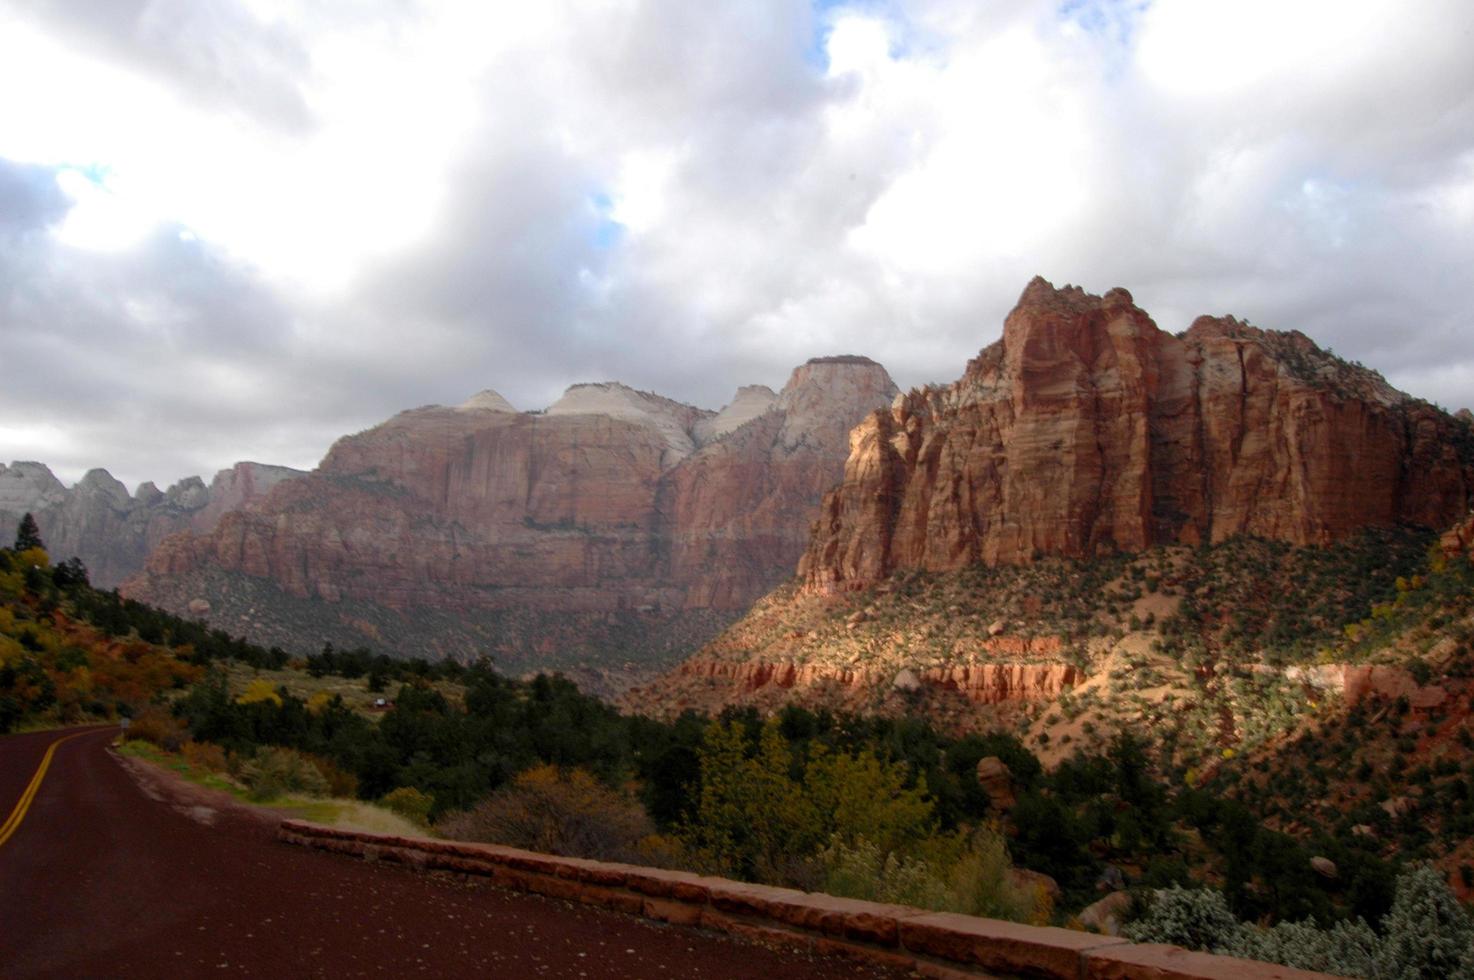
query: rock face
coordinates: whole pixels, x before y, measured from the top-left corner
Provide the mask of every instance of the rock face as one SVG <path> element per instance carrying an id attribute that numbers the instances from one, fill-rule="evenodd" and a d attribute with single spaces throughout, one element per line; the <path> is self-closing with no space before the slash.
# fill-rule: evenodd
<path id="1" fill-rule="evenodd" d="M 496 394 L 484 392 L 457 409 L 430 407 L 405 412 L 370 430 L 338 441 L 312 475 L 285 485 L 252 510 L 229 513 L 211 533 L 179 536 L 164 542 L 126 592 L 181 610 L 194 597 L 210 601 L 214 619 L 271 642 L 369 642 L 403 652 L 472 656 L 486 651 L 515 666 L 560 666 L 558 660 L 642 659 L 673 618 L 686 617 L 693 646 L 778 582 L 789 577 L 807 539 L 807 525 L 821 496 L 841 476 L 851 426 L 895 397 L 896 390 L 882 366 L 863 358 L 828 358 L 801 365 L 780 393 L 745 387 L 721 413 L 711 413 L 615 383 L 576 385 L 544 413 L 515 413 Z M 292 624 L 258 602 L 240 610 L 230 594 L 246 578 L 269 583 L 297 603 Z M 439 619 L 434 643 L 414 624 L 423 609 L 454 613 L 463 635 L 450 637 Z M 373 605 L 374 631 L 343 621 L 367 617 L 355 604 Z"/>
<path id="2" fill-rule="evenodd" d="M 932 714 L 938 718 L 958 714 L 971 717 L 981 708 L 989 708 L 988 717 L 1059 698 L 1083 679 L 1082 672 L 1072 664 L 1055 661 L 1034 662 L 1004 661 L 902 668 L 898 673 L 889 656 L 878 656 L 868 665 L 765 659 L 760 653 L 746 660 L 720 648 L 720 640 L 647 686 L 624 692 L 620 702 L 629 709 L 656 716 L 675 717 L 688 708 L 713 714 L 730 705 L 751 705 L 765 709 L 796 701 L 849 712 L 865 712 L 880 708 Z"/>
<path id="3" fill-rule="evenodd" d="M 951 570 L 973 563 L 1024 563 L 1039 555 L 1083 557 L 1162 544 L 1215 542 L 1243 533 L 1299 545 L 1326 545 L 1367 526 L 1407 522 L 1440 529 L 1467 513 L 1474 483 L 1474 434 L 1467 423 L 1393 389 L 1376 373 L 1339 361 L 1300 334 L 1263 331 L 1230 318 L 1199 318 L 1183 335 L 1160 331 L 1122 288 L 1099 297 L 1034 279 L 1006 321 L 1003 337 L 971 362 L 962 378 L 950 386 L 913 390 L 854 429 L 843 485 L 827 496 L 800 571 L 810 587 L 822 590 L 862 588 L 901 568 Z"/>
<path id="4" fill-rule="evenodd" d="M 992 663 L 949 667 L 935 667 L 911 673 L 915 685 L 905 685 L 901 689 L 920 690 L 931 688 L 960 693 L 970 701 L 982 704 L 998 704 L 1011 701 L 1049 701 L 1074 685 L 1081 678 L 1078 669 L 1067 664 Z M 876 688 L 888 678 L 890 672 L 859 667 L 837 667 L 816 663 L 717 660 L 692 658 L 682 663 L 674 673 L 678 676 L 728 683 L 745 694 L 767 688 L 802 689 L 826 685 L 859 689 Z"/>
<path id="5" fill-rule="evenodd" d="M 1340 361 L 1300 334 L 1263 331 L 1231 318 L 1200 318 L 1180 336 L 1162 332 L 1122 288 L 1099 297 L 1034 279 L 1006 320 L 1002 339 L 981 351 L 955 384 L 909 391 L 853 428 L 842 484 L 826 494 L 799 567 L 799 587 L 772 593 L 677 670 L 625 698 L 632 707 L 658 711 L 662 703 L 716 710 L 730 703 L 776 703 L 761 692 L 785 691 L 791 699 L 827 704 L 834 690 L 854 690 L 845 706 L 913 712 L 920 697 L 966 724 L 992 712 L 957 712 L 958 694 L 972 707 L 1047 701 L 1083 681 L 1083 641 L 1054 637 L 1063 612 L 1038 598 L 980 631 L 939 628 L 942 612 L 910 586 L 933 572 L 959 576 L 942 588 L 952 601 L 980 607 L 957 584 L 967 570 L 1040 567 L 1039 558 L 1088 559 L 1168 545 L 1200 545 L 1246 535 L 1302 546 L 1328 545 L 1371 527 L 1411 523 L 1441 530 L 1469 513 L 1474 484 L 1474 425 L 1397 391 L 1372 371 Z M 1344 669 L 1322 685 L 1343 687 L 1349 702 L 1393 683 L 1387 676 Z M 1449 555 L 1474 548 L 1474 518 L 1443 541 Z M 954 605 L 946 626 L 972 622 Z M 1419 703 L 1438 695 L 1430 689 L 1409 697 Z"/>
<path id="6" fill-rule="evenodd" d="M 808 541 L 809 524 L 818 501 L 839 479 L 849 450 L 849 430 L 872 409 L 889 403 L 897 392 L 887 373 L 877 364 L 861 357 L 817 358 L 797 368 L 767 411 L 708 443 L 664 476 L 659 508 L 667 517 L 669 577 L 686 585 L 685 604 L 741 611 L 779 582 L 791 576 L 793 564 L 782 566 L 783 555 L 796 562 Z M 731 407 L 713 419 L 711 431 L 718 433 L 740 412 L 752 412 L 762 395 L 745 388 L 733 404 L 747 403 L 724 422 Z"/>
<path id="7" fill-rule="evenodd" d="M 81 557 L 95 586 L 111 588 L 142 569 L 147 554 L 167 536 L 182 531 L 210 532 L 226 512 L 252 504 L 280 483 L 303 474 L 290 468 L 243 462 L 216 474 L 210 485 L 192 476 L 161 492 L 151 483 L 143 483 L 133 495 L 104 469 L 91 469 L 75 487 L 68 489 L 44 465 L 34 462 L 13 462 L 9 468 L 0 463 L 0 527 L 12 529 L 27 511 L 33 514 L 50 553 L 58 560 L 74 556 Z"/>

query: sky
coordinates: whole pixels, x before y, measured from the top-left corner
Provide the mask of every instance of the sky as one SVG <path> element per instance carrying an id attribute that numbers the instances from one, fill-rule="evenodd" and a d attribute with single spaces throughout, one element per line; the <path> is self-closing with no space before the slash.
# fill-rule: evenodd
<path id="1" fill-rule="evenodd" d="M 968 358 L 1000 336 L 1002 320 L 1032 275 L 1101 292 L 1124 285 L 1164 330 L 1183 331 L 1198 314 L 1234 314 L 1267 329 L 1296 329 L 1450 410 L 1474 403 L 1474 5 L 1465 0 L 824 0 L 539 0 L 535 3 L 353 0 L 0 0 L 0 460 L 40 459 L 68 483 L 100 465 L 130 485 L 205 476 L 241 458 L 311 468 L 335 440 L 418 404 L 455 404 L 489 386 L 523 410 L 546 407 L 572 382 L 615 380 L 717 410 L 742 383 L 778 386 L 809 356 L 856 352 L 882 361 L 902 387 L 956 379 Z"/>

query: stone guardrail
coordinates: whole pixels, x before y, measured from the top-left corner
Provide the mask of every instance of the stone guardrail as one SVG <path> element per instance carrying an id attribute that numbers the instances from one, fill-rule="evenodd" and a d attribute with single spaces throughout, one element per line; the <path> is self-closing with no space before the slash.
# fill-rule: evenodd
<path id="1" fill-rule="evenodd" d="M 380 835 L 286 820 L 277 833 L 282 842 L 425 870 L 438 870 L 483 877 L 500 886 L 619 911 L 670 924 L 706 928 L 770 944 L 911 970 L 941 980 L 1002 975 L 1060 980 L 1322 980 L 1327 976 L 1280 966 L 1192 952 L 1173 946 L 1134 944 L 1120 938 L 837 897 L 654 868 L 547 855 L 502 846 Z"/>

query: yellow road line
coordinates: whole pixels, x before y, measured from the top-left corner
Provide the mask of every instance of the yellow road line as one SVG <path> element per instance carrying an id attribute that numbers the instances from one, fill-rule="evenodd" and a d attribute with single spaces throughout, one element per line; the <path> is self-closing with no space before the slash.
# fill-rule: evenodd
<path id="1" fill-rule="evenodd" d="M 77 732 L 63 737 L 51 743 L 44 755 L 34 775 L 6 821 L 0 828 L 0 846 L 4 845 L 20 825 L 41 785 L 57 747 L 68 740 L 93 732 Z"/>

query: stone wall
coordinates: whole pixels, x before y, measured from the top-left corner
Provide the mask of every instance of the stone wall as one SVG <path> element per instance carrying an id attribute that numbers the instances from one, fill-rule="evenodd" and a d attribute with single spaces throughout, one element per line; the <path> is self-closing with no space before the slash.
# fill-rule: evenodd
<path id="1" fill-rule="evenodd" d="M 705 928 L 805 951 L 914 970 L 925 977 L 944 978 L 1016 976 L 1072 980 L 1310 980 L 1327 976 L 1279 966 L 1201 954 L 1169 946 L 1133 944 L 1118 938 L 1064 929 L 1033 926 L 750 884 L 674 871 L 548 855 L 499 846 L 369 834 L 289 820 L 278 830 L 281 841 L 370 860 L 483 877 L 501 886 L 628 913 L 679 926 Z"/>

